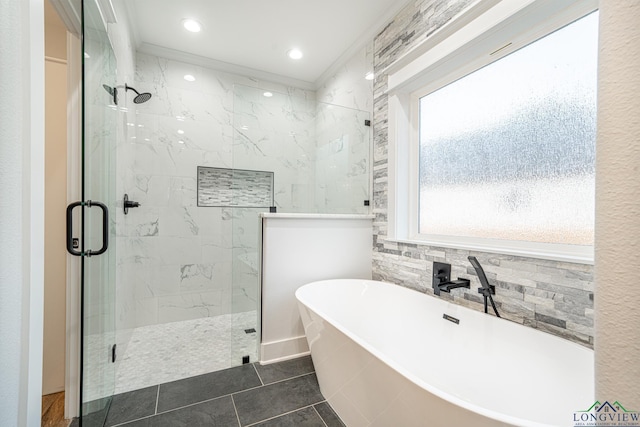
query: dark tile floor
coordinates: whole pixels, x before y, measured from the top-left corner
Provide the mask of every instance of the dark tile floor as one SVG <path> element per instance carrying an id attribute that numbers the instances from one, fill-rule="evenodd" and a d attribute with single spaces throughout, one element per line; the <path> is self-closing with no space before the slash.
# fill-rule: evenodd
<path id="1" fill-rule="evenodd" d="M 110 407 L 105 426 L 148 427 L 163 426 L 172 427 L 185 426 L 194 427 L 203 426 L 244 427 L 248 426 L 273 427 L 344 427 L 344 425 L 321 395 L 310 356 L 268 365 L 248 364 L 220 371 L 142 389 L 114 396 Z"/>

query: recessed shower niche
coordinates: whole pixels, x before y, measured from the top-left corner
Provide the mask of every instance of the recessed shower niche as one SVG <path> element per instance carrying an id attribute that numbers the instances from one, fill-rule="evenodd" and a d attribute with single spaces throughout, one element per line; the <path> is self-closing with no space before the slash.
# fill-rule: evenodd
<path id="1" fill-rule="evenodd" d="M 273 206 L 274 200 L 273 194 L 274 172 L 246 170 L 198 166 L 197 170 L 198 182 L 197 180 L 198 202 L 198 207 L 236 207 L 261 208 Z"/>

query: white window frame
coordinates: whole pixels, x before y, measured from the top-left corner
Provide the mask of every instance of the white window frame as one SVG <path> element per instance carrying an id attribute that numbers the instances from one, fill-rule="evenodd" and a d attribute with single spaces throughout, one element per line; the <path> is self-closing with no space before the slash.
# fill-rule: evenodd
<path id="1" fill-rule="evenodd" d="M 476 2 L 382 72 L 388 75 L 389 171 L 388 169 L 388 240 L 415 243 L 441 247 L 448 247 L 588 264 L 593 264 L 593 246 L 557 244 L 424 234 L 418 233 L 419 175 L 419 99 L 429 93 L 513 52 L 598 9 L 598 0 L 481 0 Z"/>

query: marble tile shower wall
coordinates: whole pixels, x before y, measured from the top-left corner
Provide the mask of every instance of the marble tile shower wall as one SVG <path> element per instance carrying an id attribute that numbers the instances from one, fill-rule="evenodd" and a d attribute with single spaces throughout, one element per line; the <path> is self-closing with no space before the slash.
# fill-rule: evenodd
<path id="1" fill-rule="evenodd" d="M 497 286 L 495 299 L 503 317 L 530 327 L 534 327 L 587 346 L 593 346 L 593 266 L 520 257 L 393 242 L 387 239 L 388 147 L 388 119 L 387 76 L 382 73 L 384 69 L 472 3 L 470 0 L 417 0 L 407 5 L 374 40 L 375 52 L 374 62 L 376 75 L 374 87 L 374 155 L 373 159 L 374 213 L 374 277 L 426 292 L 431 294 L 432 261 L 452 263 L 452 277 L 471 277 L 472 285 L 470 290 L 456 290 L 449 294 L 441 294 L 441 298 L 478 310 L 482 310 L 482 300 L 476 290 L 480 286 L 475 273 L 465 257 L 475 254 L 484 267 L 490 280 Z"/>
<path id="2" fill-rule="evenodd" d="M 292 98 L 314 99 L 313 93 L 229 74 L 150 55 L 137 53 L 135 88 L 154 94 L 150 101 L 136 106 L 135 120 L 128 122 L 129 133 L 119 169 L 124 188 L 132 200 L 140 202 L 141 207 L 131 210 L 122 219 L 117 238 L 121 252 L 118 269 L 125 282 L 134 289 L 134 303 L 129 308 L 135 312 L 137 326 L 192 319 L 254 309 L 257 296 L 253 278 L 257 278 L 257 240 L 258 222 L 255 210 L 197 207 L 197 166 L 252 169 L 238 160 L 241 151 L 263 151 L 263 146 L 251 145 L 253 140 L 242 141 L 234 140 L 234 85 L 251 86 L 286 94 Z M 188 82 L 182 77 L 186 74 L 195 75 L 196 82 Z M 295 164 L 295 159 L 285 157 L 280 161 Z M 261 164 L 260 170 L 268 170 L 272 167 Z M 236 280 L 245 276 L 252 280 Z"/>
<path id="3" fill-rule="evenodd" d="M 358 110 L 371 112 L 373 108 L 373 81 L 364 79 L 367 73 L 373 71 L 373 66 L 374 46 L 372 41 L 358 52 L 343 65 L 336 70 L 320 84 L 317 93 L 317 98 L 318 102 L 341 106 Z"/>
<path id="4" fill-rule="evenodd" d="M 234 103 L 234 125 L 236 130 L 233 145 L 233 162 L 235 168 L 253 170 L 274 171 L 274 202 L 279 211 L 290 212 L 312 212 L 314 187 L 313 172 L 315 168 L 315 132 L 314 128 L 316 103 L 314 92 L 307 92 L 300 96 L 293 96 L 285 91 L 273 91 L 270 97 L 264 96 L 264 90 L 236 84 Z"/>
<path id="5" fill-rule="evenodd" d="M 370 186 L 369 163 L 371 146 L 370 141 L 370 127 L 365 125 L 365 120 L 370 120 L 370 112 L 338 107 L 330 104 L 318 103 L 316 115 L 316 140 L 317 144 L 315 157 L 315 208 L 316 212 L 347 213 L 368 213 L 368 208 L 364 204 L 364 200 L 370 200 Z"/>
<path id="6" fill-rule="evenodd" d="M 324 209 L 337 213 L 370 213 L 362 201 L 371 197 L 371 188 L 370 169 L 372 128 L 363 126 L 365 118 L 370 120 L 373 107 L 373 82 L 364 78 L 366 74 L 373 71 L 373 41 L 361 49 L 341 66 L 333 71 L 319 86 L 317 93 L 318 103 L 316 125 L 316 169 L 315 173 L 316 187 L 315 200 L 316 210 L 320 212 Z M 351 205 L 351 209 L 344 208 Z M 341 109 L 335 106 L 346 107 Z"/>

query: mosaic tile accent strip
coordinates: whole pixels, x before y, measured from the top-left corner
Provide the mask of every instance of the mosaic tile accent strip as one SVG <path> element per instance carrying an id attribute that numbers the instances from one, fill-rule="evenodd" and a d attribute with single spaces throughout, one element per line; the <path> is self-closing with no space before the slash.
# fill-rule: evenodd
<path id="1" fill-rule="evenodd" d="M 207 167 L 198 166 L 198 179 L 197 183 L 198 195 L 198 206 L 203 207 L 254 207 L 258 208 L 274 206 L 273 186 L 274 182 L 274 172 Z"/>

